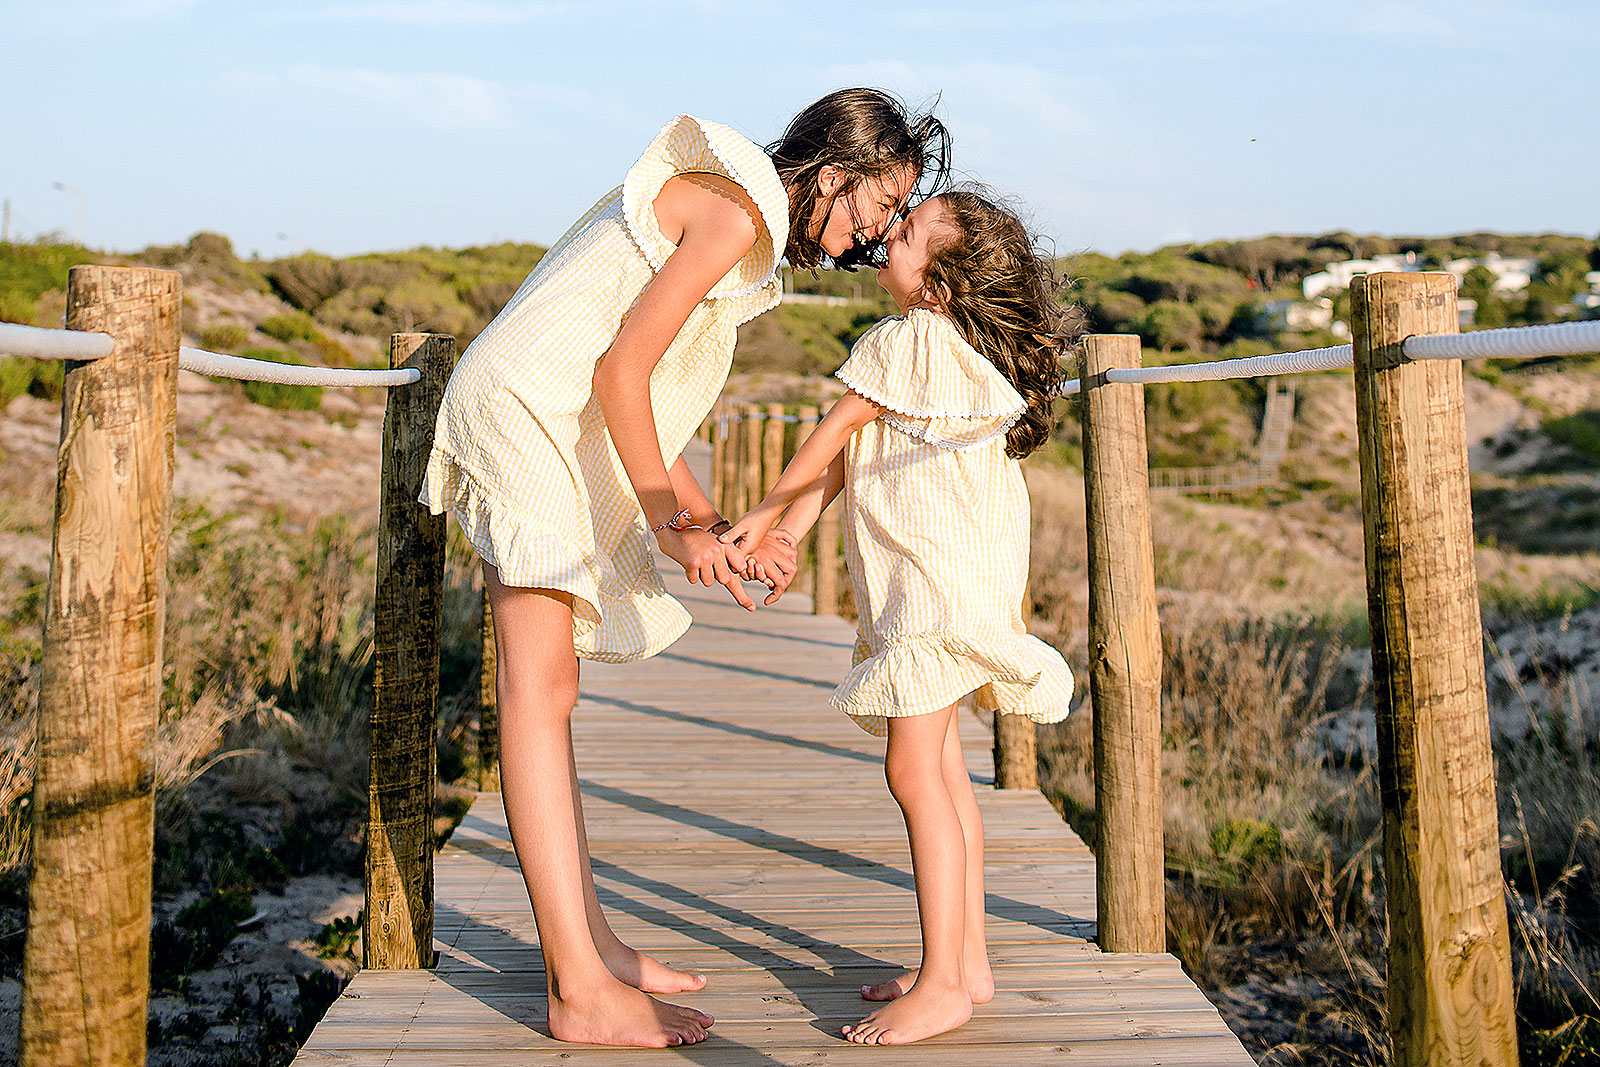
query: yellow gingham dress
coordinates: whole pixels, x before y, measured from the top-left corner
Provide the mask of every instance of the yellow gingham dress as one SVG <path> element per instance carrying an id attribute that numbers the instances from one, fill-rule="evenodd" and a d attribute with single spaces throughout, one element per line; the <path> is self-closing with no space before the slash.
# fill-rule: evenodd
<path id="1" fill-rule="evenodd" d="M 579 656 L 617 663 L 652 656 L 682 636 L 691 620 L 685 608 L 667 593 L 653 562 L 642 513 L 591 388 L 595 364 L 612 343 L 635 302 L 675 247 L 659 231 L 652 202 L 669 177 L 689 172 L 720 174 L 738 183 L 754 199 L 764 223 L 756 245 L 698 304 L 650 377 L 650 389 L 664 461 L 671 466 L 710 409 L 728 377 L 738 325 L 780 303 L 777 267 L 788 233 L 788 194 L 764 151 L 728 127 L 684 115 L 667 124 L 617 188 L 604 197 L 550 249 L 499 314 L 464 352 L 449 382 L 438 417 L 421 500 L 435 515 L 449 509 L 476 550 L 509 586 L 560 589 L 574 597 L 574 649 Z"/>
<path id="2" fill-rule="evenodd" d="M 1073 676 L 1057 651 L 1028 633 L 1020 613 L 1031 538 L 1029 500 L 1019 463 L 1005 455 L 1005 435 L 1024 409 L 1024 400 L 992 364 L 967 343 L 949 320 L 927 309 L 914 309 L 905 316 L 885 319 L 862 335 L 837 375 L 847 386 L 887 410 L 853 436 L 848 448 L 844 504 L 847 565 L 860 619 L 852 669 L 830 699 L 866 730 L 881 736 L 887 732 L 886 718 L 936 712 L 970 693 L 983 710 L 1026 715 L 1037 722 L 1056 722 L 1068 715 Z"/>

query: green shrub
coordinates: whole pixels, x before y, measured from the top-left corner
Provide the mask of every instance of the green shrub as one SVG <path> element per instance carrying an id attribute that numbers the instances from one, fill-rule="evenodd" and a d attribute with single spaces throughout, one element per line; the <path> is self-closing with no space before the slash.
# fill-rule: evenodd
<path id="1" fill-rule="evenodd" d="M 317 341 L 322 338 L 322 334 L 313 319 L 302 311 L 288 314 L 271 316 L 259 323 L 257 328 L 263 333 L 278 341 L 287 343 L 298 340 Z"/>
<path id="2" fill-rule="evenodd" d="M 201 346 L 206 350 L 221 352 L 233 352 L 247 343 L 249 336 L 249 330 L 237 323 L 219 323 L 206 327 L 200 334 Z"/>
<path id="3" fill-rule="evenodd" d="M 195 970 L 211 966 L 232 939 L 239 923 L 253 913 L 252 894 L 248 888 L 236 886 L 217 890 L 198 899 L 183 909 L 173 922 L 159 921 L 152 929 L 151 960 L 151 984 L 155 990 L 174 990 L 180 987 L 182 977 Z"/>
<path id="4" fill-rule="evenodd" d="M 244 381 L 242 385 L 247 398 L 260 405 L 281 410 L 318 410 L 322 399 L 322 386 L 288 385 L 270 382 Z M 263 348 L 253 348 L 239 354 L 245 358 L 300 365 L 304 363 L 294 353 L 286 350 Z"/>
<path id="5" fill-rule="evenodd" d="M 364 912 L 354 917 L 342 916 L 334 919 L 320 930 L 315 938 L 318 956 L 324 959 L 333 959 L 341 957 L 351 957 L 361 932 Z"/>
<path id="6" fill-rule="evenodd" d="M 55 360 L 39 360 L 5 357 L 0 359 L 0 410 L 4 410 L 11 400 L 24 393 L 47 399 L 60 399 L 62 395 L 64 372 L 63 363 Z"/>
<path id="7" fill-rule="evenodd" d="M 1591 459 L 1600 459 L 1600 411 L 1589 410 L 1569 416 L 1547 419 L 1542 424 L 1541 429 L 1550 438 Z"/>

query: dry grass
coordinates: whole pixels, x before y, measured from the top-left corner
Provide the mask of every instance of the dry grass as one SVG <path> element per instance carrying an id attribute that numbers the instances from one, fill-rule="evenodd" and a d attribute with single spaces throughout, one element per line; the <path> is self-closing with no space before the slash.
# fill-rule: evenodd
<path id="1" fill-rule="evenodd" d="M 1354 710 L 1372 702 L 1349 665 L 1363 661 L 1365 628 L 1358 517 L 1354 516 L 1354 558 L 1348 560 L 1351 516 L 1330 516 L 1322 529 L 1302 503 L 1265 508 L 1158 497 L 1154 518 L 1163 646 L 1163 725 L 1169 945 L 1263 1064 L 1381 1065 L 1390 1062 L 1384 982 L 1386 938 L 1381 826 L 1375 768 L 1364 748 L 1334 741 Z M 1524 1064 L 1600 1063 L 1600 792 L 1600 727 L 1593 701 L 1561 654 L 1524 650 L 1516 668 L 1499 671 L 1524 688 L 1513 700 L 1534 726 L 1498 739 L 1495 749 Z M 1035 514 L 1032 584 L 1039 627 L 1082 666 L 1086 618 L 1081 477 L 1071 471 L 1035 462 L 1028 473 Z M 1568 564 L 1490 552 L 1480 569 L 1508 580 L 1485 584 L 1486 614 L 1493 626 L 1535 620 L 1559 635 L 1561 610 L 1592 600 L 1581 584 L 1557 582 L 1543 590 L 1515 580 L 1517 574 L 1565 575 Z M 1093 842 L 1092 710 L 1086 706 L 1065 724 L 1040 731 L 1044 789 L 1084 837 Z"/>
<path id="2" fill-rule="evenodd" d="M 170 558 L 163 707 L 153 750 L 157 800 L 155 871 L 158 915 L 179 915 L 178 932 L 156 940 L 158 946 L 183 940 L 181 903 L 283 892 L 290 878 L 360 879 L 367 800 L 368 721 L 373 679 L 374 528 L 337 515 L 318 519 L 273 512 L 215 514 L 201 504 L 178 502 Z M 0 977 L 16 977 L 20 966 L 30 817 L 40 626 L 37 572 L 0 567 L 0 578 L 14 595 L 12 613 L 0 627 Z M 198 1023 L 167 1028 L 152 1050 L 152 1063 L 221 1061 L 239 1053 L 251 1062 L 283 1062 L 295 1049 L 285 1027 L 308 1025 L 294 1006 L 304 1003 L 312 1022 L 328 1001 L 326 964 L 307 958 L 310 976 L 272 971 L 250 980 L 276 991 L 243 1015 L 237 1004 L 199 999 L 161 1010 Z M 455 734 L 454 773 L 476 777 L 469 745 L 477 689 L 478 597 L 459 545 L 453 550 L 447 578 L 442 731 Z M 468 790 L 441 788 L 441 836 L 464 814 Z M 203 1052 L 205 1028 L 220 1021 L 238 1027 L 236 1040 Z M 215 990 L 218 983 L 208 978 L 194 988 Z M 168 972 L 189 966 L 166 960 Z"/>

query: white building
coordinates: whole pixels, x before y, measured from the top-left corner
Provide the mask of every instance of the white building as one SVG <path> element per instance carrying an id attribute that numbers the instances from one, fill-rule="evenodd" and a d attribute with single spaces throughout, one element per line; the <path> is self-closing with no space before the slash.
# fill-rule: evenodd
<path id="1" fill-rule="evenodd" d="M 1492 251 L 1481 257 L 1464 258 L 1449 261 L 1444 268 L 1455 276 L 1459 285 L 1469 271 L 1481 265 L 1494 276 L 1492 291 L 1496 293 L 1518 292 L 1527 287 L 1538 267 L 1538 259 L 1530 257 L 1507 258 Z"/>
<path id="2" fill-rule="evenodd" d="M 1265 301 L 1261 307 L 1265 327 L 1275 332 L 1290 331 L 1301 331 L 1332 328 L 1332 300 L 1324 297 L 1312 303 L 1284 300 Z"/>
<path id="3" fill-rule="evenodd" d="M 1381 272 L 1417 272 L 1423 268 L 1415 252 L 1402 254 L 1381 254 L 1368 259 L 1355 259 L 1327 264 L 1324 270 L 1310 275 L 1303 279 L 1302 288 L 1305 298 L 1311 300 L 1330 290 L 1341 291 L 1347 289 L 1352 279 L 1357 276 Z"/>
<path id="4" fill-rule="evenodd" d="M 1346 290 L 1354 277 L 1377 272 L 1416 272 L 1424 269 L 1416 253 L 1378 255 L 1368 259 L 1358 259 L 1329 263 L 1322 271 L 1306 276 L 1301 284 L 1306 299 L 1313 299 L 1326 292 Z M 1493 291 L 1497 293 L 1517 292 L 1527 287 L 1537 270 L 1538 259 L 1530 257 L 1502 257 L 1499 253 L 1490 251 L 1481 257 L 1460 258 L 1446 262 L 1444 269 L 1455 276 L 1459 285 L 1469 271 L 1481 265 L 1494 275 Z"/>

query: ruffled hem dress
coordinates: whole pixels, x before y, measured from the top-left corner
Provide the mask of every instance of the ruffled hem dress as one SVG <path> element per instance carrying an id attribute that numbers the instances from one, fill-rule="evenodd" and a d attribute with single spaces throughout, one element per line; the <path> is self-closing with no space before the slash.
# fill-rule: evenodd
<path id="1" fill-rule="evenodd" d="M 477 552 L 509 586 L 560 590 L 573 596 L 573 649 L 581 657 L 617 663 L 653 656 L 679 638 L 692 621 L 685 607 L 667 592 L 653 561 L 643 513 L 613 445 L 591 383 L 595 364 L 609 348 L 640 295 L 676 247 L 659 231 L 653 203 L 666 180 L 683 173 L 715 173 L 738 183 L 758 206 L 762 223 L 756 245 L 698 304 L 655 369 L 649 383 L 664 461 L 671 466 L 713 405 L 729 375 L 737 326 L 781 301 L 778 262 L 788 236 L 788 194 L 765 152 L 729 127 L 684 115 L 667 124 L 616 189 L 606 195 L 547 252 L 510 301 L 463 354 L 446 388 L 420 498 L 434 514 L 450 511 Z"/>
<path id="2" fill-rule="evenodd" d="M 967 343 L 949 320 L 927 309 L 913 309 L 907 315 L 884 320 L 863 334 L 836 375 L 851 389 L 886 410 L 850 439 L 843 496 L 846 560 L 860 621 L 852 668 L 830 700 L 871 734 L 887 734 L 887 719 L 935 712 L 971 694 L 980 709 L 1050 723 L 1066 718 L 1073 691 L 1073 674 L 1056 649 L 1028 633 L 1021 612 L 1030 543 L 1030 503 L 1019 463 L 1005 455 L 1005 435 L 1026 407 L 1022 397 L 987 359 Z"/>

